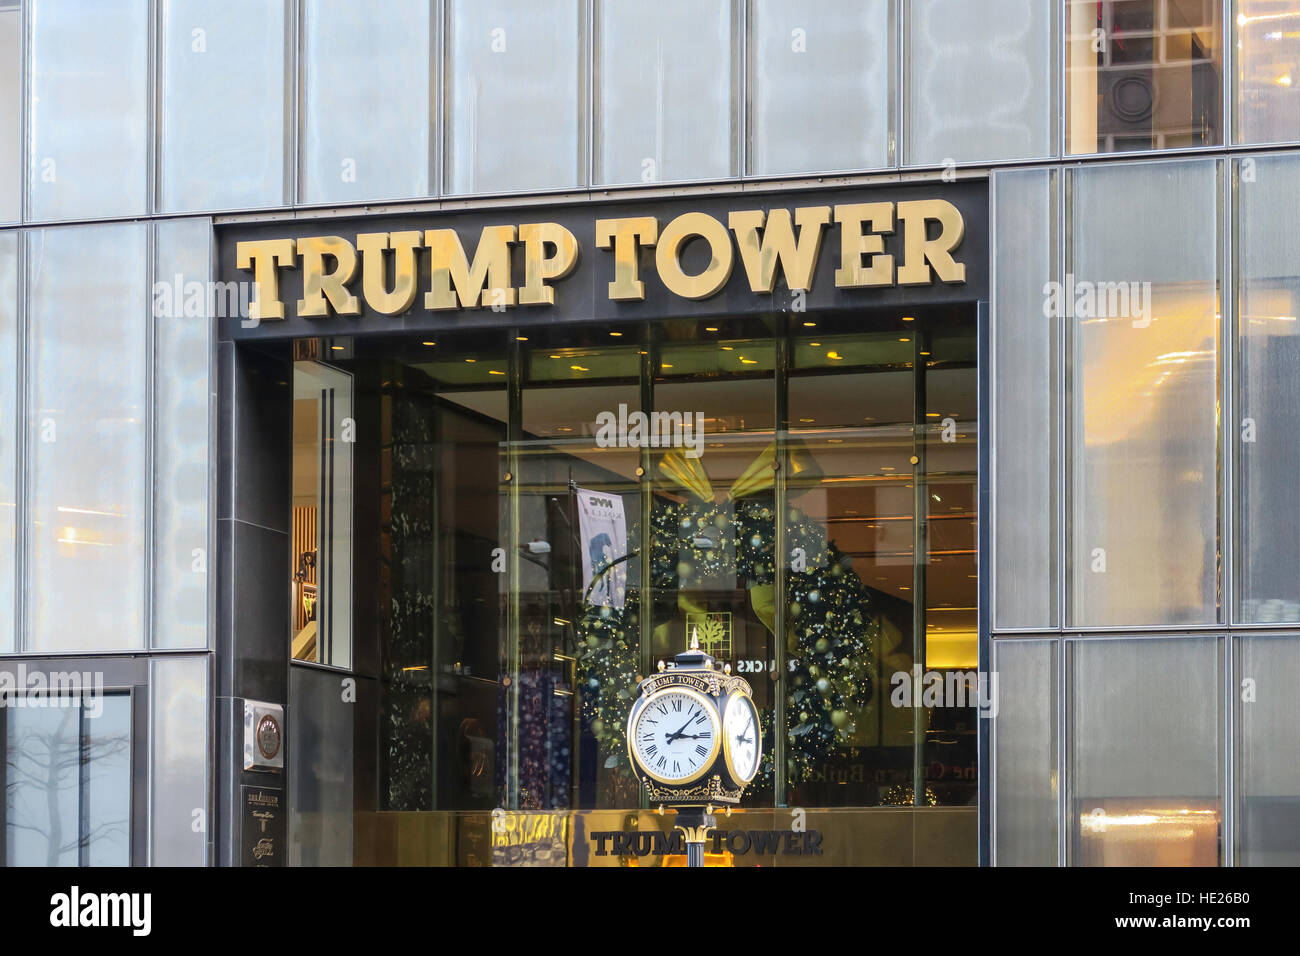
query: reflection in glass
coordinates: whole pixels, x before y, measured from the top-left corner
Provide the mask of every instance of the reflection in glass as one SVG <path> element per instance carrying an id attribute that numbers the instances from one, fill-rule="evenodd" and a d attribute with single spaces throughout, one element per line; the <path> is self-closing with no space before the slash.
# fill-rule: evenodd
<path id="1" fill-rule="evenodd" d="M 1236 441 L 1232 442 L 1238 459 L 1237 502 L 1237 618 L 1243 622 L 1300 622 L 1300 504 L 1295 495 L 1295 477 L 1300 467 L 1300 446 L 1292 439 L 1294 424 L 1300 414 L 1300 386 L 1295 375 L 1300 359 L 1300 243 L 1293 225 L 1300 216 L 1300 158 L 1291 155 L 1251 157 L 1252 182 L 1239 182 L 1237 189 L 1237 300 L 1238 348 Z"/>
<path id="2" fill-rule="evenodd" d="M 580 116 L 579 46 L 580 4 L 574 0 L 534 0 L 525 6 L 503 0 L 450 0 L 447 11 L 449 39 L 447 71 L 447 188 L 452 193 L 520 191 L 572 186 L 579 182 Z"/>
<path id="3" fill-rule="evenodd" d="M 1051 151 L 1051 65 L 1051 6 L 1041 0 L 982 0 L 953 3 L 943 0 L 916 0 L 909 4 L 907 50 L 909 142 L 905 158 L 907 165 L 937 165 L 952 162 L 988 161 L 1047 156 Z"/>
<path id="4" fill-rule="evenodd" d="M 1244 144 L 1300 141 L 1300 12 L 1290 0 L 1236 0 L 1236 40 L 1237 84 L 1234 123 L 1235 141 Z"/>
<path id="5" fill-rule="evenodd" d="M 30 216 L 35 220 L 127 216 L 146 212 L 149 18 L 149 3 L 108 4 L 56 0 L 30 5 L 31 54 L 28 96 L 30 151 L 27 167 Z M 225 132 L 236 139 L 242 132 L 234 128 Z"/>
<path id="6" fill-rule="evenodd" d="M 703 5 L 687 0 L 640 4 L 603 0 L 596 5 L 598 71 L 599 183 L 657 182 L 728 177 L 733 174 L 732 125 L 733 106 L 731 5 L 728 1 Z"/>
<path id="7" fill-rule="evenodd" d="M 433 126 L 430 102 L 430 0 L 387 0 L 384 16 L 376 16 L 368 5 L 314 2 L 304 5 L 303 166 L 303 200 L 311 203 L 418 197 L 430 195 L 430 138 Z"/>
<path id="8" fill-rule="evenodd" d="M 146 225 L 127 224 L 46 229 L 29 233 L 26 253 L 31 327 L 43 330 L 30 343 L 27 423 L 29 510 L 29 580 L 26 618 L 31 650 L 137 649 L 145 645 L 144 627 L 147 329 L 149 306 L 145 281 Z"/>
<path id="9" fill-rule="evenodd" d="M 161 129 L 161 207 L 166 211 L 226 209 L 278 205 L 284 201 L 285 105 L 285 17 L 283 0 L 165 0 L 162 6 Z"/>
<path id="10" fill-rule="evenodd" d="M 5 864 L 12 866 L 125 866 L 130 864 L 131 743 L 131 708 L 129 695 L 117 694 L 84 701 L 56 698 L 31 706 L 10 706 L 0 709 L 0 725 L 5 731 Z"/>
<path id="11" fill-rule="evenodd" d="M 1071 624 L 1081 626 L 1214 623 L 1218 612 L 1217 347 L 1219 326 L 1217 273 L 1216 170 L 1211 161 L 1129 166 L 1091 167 L 1073 173 L 1073 289 L 1063 290 L 1052 307 L 1066 311 L 1073 334 L 1070 533 Z"/>
<path id="12" fill-rule="evenodd" d="M 1072 154 L 1210 146 L 1222 143 L 1221 105 L 1223 26 L 1220 0 L 1069 0 L 1067 7 L 1067 152 Z"/>
<path id="13" fill-rule="evenodd" d="M 848 5 L 837 0 L 763 0 L 751 4 L 750 90 L 753 156 L 751 172 L 761 175 L 816 171 L 881 168 L 889 162 L 889 6 L 886 0 L 862 0 Z"/>
<path id="14" fill-rule="evenodd" d="M 1210 638 L 1080 641 L 1074 645 L 1070 757 L 1073 772 L 1069 822 L 1074 866 L 1215 866 L 1221 862 L 1222 672 L 1218 639 Z"/>

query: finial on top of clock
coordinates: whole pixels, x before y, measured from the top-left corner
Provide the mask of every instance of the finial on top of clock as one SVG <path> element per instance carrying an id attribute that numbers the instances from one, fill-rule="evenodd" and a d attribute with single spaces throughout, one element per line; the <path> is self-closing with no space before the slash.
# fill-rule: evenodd
<path id="1" fill-rule="evenodd" d="M 695 651 L 699 650 L 698 633 L 698 627 L 693 627 L 692 630 L 690 646 L 690 650 Z"/>

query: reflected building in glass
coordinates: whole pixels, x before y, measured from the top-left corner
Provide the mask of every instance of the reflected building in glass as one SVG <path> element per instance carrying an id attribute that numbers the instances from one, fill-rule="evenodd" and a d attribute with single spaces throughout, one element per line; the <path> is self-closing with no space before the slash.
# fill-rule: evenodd
<path id="1" fill-rule="evenodd" d="M 706 854 L 710 865 L 1251 865 L 1300 863 L 1300 777 L 1291 690 L 1300 667 L 1300 514 L 1294 500 L 1300 181 L 1300 4 L 1291 0 L 761 0 L 686 2 L 395 0 L 391 3 L 0 0 L 0 744 L 5 797 L 0 859 L 11 865 L 683 865 L 627 759 L 627 716 L 639 682 L 693 638 L 752 685 L 763 737 L 760 772 Z"/>

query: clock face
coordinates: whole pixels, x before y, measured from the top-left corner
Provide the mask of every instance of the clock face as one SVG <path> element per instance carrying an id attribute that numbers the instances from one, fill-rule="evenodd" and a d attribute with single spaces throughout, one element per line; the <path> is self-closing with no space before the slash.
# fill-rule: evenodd
<path id="1" fill-rule="evenodd" d="M 715 709 L 699 693 L 685 689 L 669 689 L 656 694 L 648 700 L 636 715 L 630 736 L 640 768 L 662 783 L 687 783 L 699 777 L 712 765 L 720 745 L 720 733 Z"/>
<path id="2" fill-rule="evenodd" d="M 742 693 L 733 693 L 728 700 L 723 722 L 724 750 L 729 771 L 736 782 L 746 784 L 752 780 L 757 772 L 761 755 L 760 729 L 756 709 L 750 698 Z"/>

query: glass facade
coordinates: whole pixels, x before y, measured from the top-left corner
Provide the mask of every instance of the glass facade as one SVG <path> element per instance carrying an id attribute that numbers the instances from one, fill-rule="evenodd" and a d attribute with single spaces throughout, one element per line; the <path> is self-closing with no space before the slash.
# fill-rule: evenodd
<path id="1" fill-rule="evenodd" d="M 263 637 L 295 661 L 285 685 L 250 683 L 248 697 L 303 703 L 297 746 L 323 748 L 317 771 L 294 765 L 290 860 L 307 865 L 379 860 L 390 814 L 416 814 L 426 850 L 438 825 L 490 828 L 491 811 L 609 813 L 613 830 L 645 809 L 618 749 L 617 675 L 643 675 L 696 628 L 724 635 L 756 691 L 769 756 L 745 809 L 773 815 L 810 807 L 827 833 L 868 834 L 899 807 L 982 810 L 987 863 L 1259 865 L 1300 861 L 1289 834 L 1298 798 L 1284 689 L 1300 646 L 1300 525 L 1292 485 L 1300 207 L 1299 5 L 1291 0 L 969 0 L 672 3 L 392 1 L 382 17 L 338 1 L 0 0 L 0 651 L 7 666 L 53 654 L 143 661 L 95 720 L 0 708 L 10 783 L 42 760 L 87 747 L 107 755 L 38 807 L 30 779 L 6 803 L 5 862 L 206 864 L 236 862 L 212 810 L 216 748 L 238 721 L 218 654 L 252 662 Z M 870 316 L 871 326 L 825 315 L 642 321 L 508 329 L 468 312 L 446 336 L 326 339 L 295 362 L 316 368 L 313 393 L 238 365 L 212 319 L 236 315 L 242 290 L 214 288 L 215 213 L 250 213 L 286 223 L 303 207 L 456 201 L 568 192 L 616 203 L 624 187 L 664 198 L 682 182 L 737 192 L 783 176 L 817 196 L 824 178 L 906 173 L 946 183 L 954 174 L 990 183 L 988 364 L 977 361 L 974 313 Z M 816 723 L 818 634 L 809 617 L 850 566 L 870 655 L 832 679 L 831 729 Z M 287 408 L 285 493 L 273 507 L 221 482 L 253 410 Z M 700 459 L 597 444 L 594 421 L 621 406 L 646 413 L 702 412 L 710 439 Z M 974 710 L 891 700 L 914 671 L 971 672 L 984 638 L 1000 699 L 984 752 Z M 237 607 L 220 570 L 254 537 L 270 556 L 241 570 L 293 595 L 293 616 L 222 646 L 215 636 Z M 580 541 L 579 493 L 622 503 L 624 539 Z M 342 679 L 355 679 L 359 718 L 334 706 Z M 369 740 L 374 765 L 327 745 Z M 143 849 L 119 838 L 124 821 L 150 836 Z M 494 860 L 490 837 L 457 860 Z"/>

